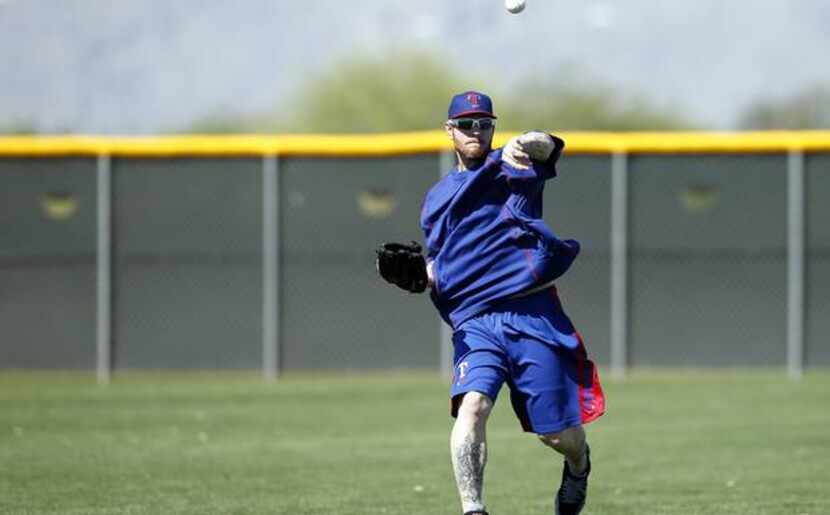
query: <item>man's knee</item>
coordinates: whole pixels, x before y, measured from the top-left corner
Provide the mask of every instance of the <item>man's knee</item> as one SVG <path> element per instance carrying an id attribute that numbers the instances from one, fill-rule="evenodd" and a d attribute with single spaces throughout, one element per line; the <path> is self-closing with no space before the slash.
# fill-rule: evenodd
<path id="1" fill-rule="evenodd" d="M 458 415 L 468 417 L 475 419 L 486 419 L 489 415 L 493 407 L 493 401 L 487 396 L 478 392 L 472 391 L 464 394 L 460 401 L 460 405 L 458 409 Z"/>
<path id="2" fill-rule="evenodd" d="M 581 449 L 585 446 L 585 434 L 582 426 L 575 426 L 556 433 L 537 434 L 541 442 L 547 446 L 560 451 L 569 451 Z"/>

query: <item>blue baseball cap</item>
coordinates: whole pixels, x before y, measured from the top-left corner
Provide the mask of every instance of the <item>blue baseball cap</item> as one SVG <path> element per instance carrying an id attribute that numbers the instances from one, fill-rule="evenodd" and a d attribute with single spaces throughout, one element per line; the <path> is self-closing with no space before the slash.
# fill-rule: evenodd
<path id="1" fill-rule="evenodd" d="M 469 91 L 455 95 L 451 100 L 448 111 L 448 118 L 451 119 L 477 114 L 487 115 L 488 117 L 497 118 L 493 113 L 492 101 L 490 97 L 482 93 L 474 91 Z"/>

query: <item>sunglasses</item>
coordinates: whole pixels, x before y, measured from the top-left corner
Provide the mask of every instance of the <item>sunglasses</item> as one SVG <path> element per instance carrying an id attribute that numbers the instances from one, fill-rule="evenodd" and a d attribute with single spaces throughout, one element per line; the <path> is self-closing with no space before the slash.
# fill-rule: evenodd
<path id="1" fill-rule="evenodd" d="M 450 125 L 464 131 L 472 130 L 476 128 L 483 131 L 492 129 L 495 125 L 495 120 L 491 118 L 462 118 L 458 119 L 452 119 L 448 121 Z"/>

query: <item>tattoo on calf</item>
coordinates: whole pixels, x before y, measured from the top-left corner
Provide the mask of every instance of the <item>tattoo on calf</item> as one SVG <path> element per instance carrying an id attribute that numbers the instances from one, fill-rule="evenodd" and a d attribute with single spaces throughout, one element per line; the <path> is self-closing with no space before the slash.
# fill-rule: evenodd
<path id="1" fill-rule="evenodd" d="M 477 442 L 471 434 L 465 438 L 461 444 L 456 447 L 455 452 L 455 467 L 457 484 L 462 500 L 475 503 L 480 503 L 482 494 L 483 475 L 485 460 L 485 444 L 482 442 Z"/>

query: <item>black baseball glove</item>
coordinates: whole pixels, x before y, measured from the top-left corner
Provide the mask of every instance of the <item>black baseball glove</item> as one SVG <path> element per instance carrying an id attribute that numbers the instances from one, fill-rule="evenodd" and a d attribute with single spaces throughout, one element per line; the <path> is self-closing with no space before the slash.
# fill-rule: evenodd
<path id="1" fill-rule="evenodd" d="M 428 283 L 425 259 L 421 253 L 422 247 L 414 241 L 410 244 L 392 243 L 384 243 L 377 250 L 376 268 L 383 279 L 407 291 L 414 293 L 420 293 L 426 290 Z"/>

